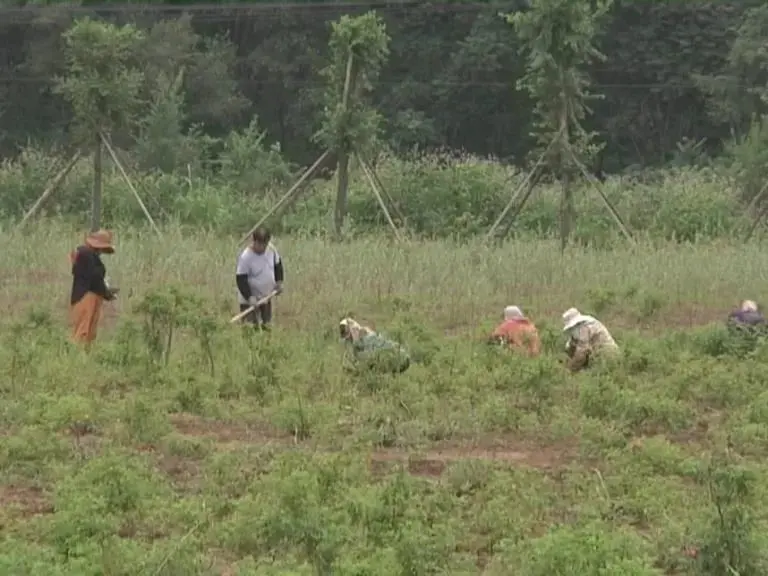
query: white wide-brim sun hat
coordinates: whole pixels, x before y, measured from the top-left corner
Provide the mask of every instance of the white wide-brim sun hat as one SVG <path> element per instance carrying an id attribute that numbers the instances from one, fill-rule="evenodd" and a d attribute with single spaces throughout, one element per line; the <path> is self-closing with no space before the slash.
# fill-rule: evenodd
<path id="1" fill-rule="evenodd" d="M 581 314 L 577 308 L 571 308 L 564 312 L 562 316 L 564 326 L 563 331 L 566 332 L 582 323 L 594 321 L 594 318 L 590 316 Z"/>
<path id="2" fill-rule="evenodd" d="M 351 318 L 348 317 L 341 320 L 339 324 L 341 328 L 343 328 L 345 332 L 349 333 L 354 341 L 361 336 L 371 333 L 373 331 L 371 329 L 358 323 L 358 322 Z"/>
<path id="3" fill-rule="evenodd" d="M 523 318 L 524 316 L 522 310 L 518 306 L 514 305 L 510 305 L 505 308 L 504 313 L 504 318 L 507 320 Z"/>

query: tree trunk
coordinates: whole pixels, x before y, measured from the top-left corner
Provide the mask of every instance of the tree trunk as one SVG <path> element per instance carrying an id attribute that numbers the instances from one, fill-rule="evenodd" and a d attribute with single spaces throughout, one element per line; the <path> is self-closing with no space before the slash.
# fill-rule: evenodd
<path id="1" fill-rule="evenodd" d="M 572 230 L 575 217 L 575 211 L 573 199 L 573 192 L 570 184 L 570 170 L 569 166 L 571 163 L 570 152 L 571 154 L 568 125 L 568 104 L 567 97 L 563 93 L 560 118 L 561 138 L 559 159 L 561 178 L 562 191 L 560 213 L 560 245 L 561 253 L 564 252 L 569 240 Z"/>
<path id="2" fill-rule="evenodd" d="M 345 151 L 339 151 L 337 171 L 337 190 L 336 203 L 334 217 L 334 223 L 336 239 L 339 240 L 342 238 L 342 228 L 346 214 L 349 173 L 349 154 Z"/>
<path id="3" fill-rule="evenodd" d="M 562 190 L 560 216 L 561 220 L 560 225 L 560 246 L 561 252 L 564 252 L 569 240 L 572 229 L 574 212 L 573 201 L 573 192 L 570 183 L 569 175 L 566 170 L 561 177 Z"/>
<path id="4" fill-rule="evenodd" d="M 101 226 L 102 189 L 102 146 L 101 137 L 98 132 L 95 137 L 93 160 L 93 183 L 91 213 L 91 231 L 97 231 Z"/>
<path id="5" fill-rule="evenodd" d="M 337 193 L 334 220 L 335 235 L 337 240 L 341 240 L 344 220 L 346 215 L 349 173 L 349 150 L 344 145 L 338 151 L 337 179 Z M 355 85 L 354 55 L 351 51 L 348 56 L 346 70 L 342 99 L 342 105 L 345 111 L 347 109 L 351 92 L 354 91 Z"/>

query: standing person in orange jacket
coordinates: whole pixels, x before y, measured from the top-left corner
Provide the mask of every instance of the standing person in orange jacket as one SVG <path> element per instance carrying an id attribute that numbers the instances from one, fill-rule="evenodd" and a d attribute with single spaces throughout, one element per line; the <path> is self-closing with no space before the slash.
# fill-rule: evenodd
<path id="1" fill-rule="evenodd" d="M 96 338 L 98 324 L 101 314 L 103 302 L 113 300 L 119 290 L 109 288 L 106 281 L 106 270 L 100 255 L 114 253 L 111 231 L 99 230 L 88 235 L 83 244 L 70 254 L 73 280 L 70 303 L 70 319 L 72 327 L 72 337 L 74 341 L 88 345 Z"/>
<path id="2" fill-rule="evenodd" d="M 541 344 L 537 329 L 533 323 L 526 317 L 518 306 L 507 306 L 504 311 L 504 320 L 493 332 L 489 340 L 494 343 L 503 343 L 507 345 L 512 349 L 516 349 L 524 351 L 528 356 L 533 357 L 538 356 L 541 352 Z"/>

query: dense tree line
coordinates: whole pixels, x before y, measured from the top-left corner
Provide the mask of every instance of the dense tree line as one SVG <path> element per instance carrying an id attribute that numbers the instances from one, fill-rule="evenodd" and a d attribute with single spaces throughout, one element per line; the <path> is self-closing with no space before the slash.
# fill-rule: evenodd
<path id="1" fill-rule="evenodd" d="M 165 109 L 165 123 L 174 104 L 185 133 L 195 130 L 197 147 L 208 136 L 219 136 L 248 126 L 256 113 L 259 125 L 293 162 L 307 164 L 319 153 L 313 139 L 322 105 L 321 70 L 327 62 L 329 25 L 343 13 L 364 13 L 367 8 L 327 6 L 317 3 L 282 9 L 222 5 L 219 9 L 193 10 L 184 15 L 151 7 L 132 11 L 111 9 L 108 4 L 92 8 L 92 14 L 118 23 L 133 22 L 147 35 L 135 57 L 147 79 L 141 90 L 154 107 L 156 125 L 147 120 L 142 124 L 137 151 L 140 160 L 154 165 L 179 162 L 186 149 L 177 142 L 169 143 L 166 157 L 158 156 L 156 145 L 142 156 L 142 141 L 168 132 L 157 119 Z M 767 104 L 754 89 L 766 86 L 767 67 L 753 57 L 760 49 L 742 38 L 750 22 L 747 11 L 763 4 L 758 0 L 732 0 L 725 2 L 654 0 L 617 0 L 601 23 L 598 48 L 607 58 L 591 66 L 594 91 L 605 97 L 591 105 L 595 113 L 586 122 L 606 145 L 592 168 L 612 172 L 634 165 L 651 166 L 669 162 L 681 155 L 719 151 L 725 142 L 748 132 L 752 118 Z M 498 14 L 523 8 L 524 0 L 479 5 L 463 3 L 383 6 L 377 9 L 391 38 L 390 53 L 375 86 L 375 103 L 385 119 L 386 139 L 395 150 L 448 148 L 515 161 L 523 160 L 534 144 L 531 134 L 534 102 L 515 84 L 524 74 L 525 60 L 513 28 Z M 31 11 L 19 10 L 20 2 L 5 2 L 0 20 L 0 154 L 10 156 L 31 139 L 43 143 L 68 142 L 72 110 L 54 87 L 65 70 L 63 35 L 83 12 L 59 5 Z M 766 33 L 757 22 L 751 40 Z"/>

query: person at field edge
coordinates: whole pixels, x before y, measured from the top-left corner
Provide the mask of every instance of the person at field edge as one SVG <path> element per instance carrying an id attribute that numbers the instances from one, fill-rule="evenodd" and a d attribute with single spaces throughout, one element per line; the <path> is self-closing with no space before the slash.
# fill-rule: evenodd
<path id="1" fill-rule="evenodd" d="M 98 324 L 101 314 L 103 302 L 114 300 L 118 292 L 117 288 L 109 288 L 106 279 L 106 269 L 101 259 L 101 254 L 114 254 L 114 249 L 111 232 L 104 230 L 98 230 L 87 235 L 83 244 L 70 253 L 73 280 L 70 301 L 70 319 L 72 327 L 72 338 L 75 342 L 89 345 L 96 337 Z"/>
<path id="2" fill-rule="evenodd" d="M 538 332 L 535 325 L 525 316 L 519 306 L 507 306 L 504 311 L 504 321 L 498 325 L 489 338 L 489 342 L 507 345 L 511 349 L 524 351 L 528 356 L 533 357 L 540 355 L 541 349 L 541 344 Z"/>
<path id="3" fill-rule="evenodd" d="M 739 309 L 732 311 L 729 315 L 727 323 L 729 327 L 737 328 L 762 329 L 766 327 L 766 323 L 765 319 L 759 310 L 757 303 L 751 300 L 744 300 L 740 305 Z"/>
<path id="4" fill-rule="evenodd" d="M 569 336 L 566 345 L 566 352 L 568 356 L 567 367 L 572 371 L 578 371 L 587 367 L 595 356 L 616 354 L 620 349 L 606 327 L 599 321 L 591 316 L 581 314 L 577 308 L 569 308 L 562 316 L 564 325 L 563 332 Z"/>
<path id="5" fill-rule="evenodd" d="M 356 364 L 359 367 L 385 372 L 402 373 L 410 367 L 410 355 L 403 346 L 368 327 L 360 324 L 352 318 L 347 317 L 342 319 L 339 324 L 341 340 L 350 343 Z"/>
<path id="6" fill-rule="evenodd" d="M 272 305 L 271 300 L 260 304 L 258 302 L 273 293 L 280 294 L 283 289 L 284 271 L 283 262 L 281 257 L 271 242 L 271 234 L 266 228 L 260 227 L 253 232 L 251 244 L 243 250 L 238 259 L 236 271 L 236 284 L 238 289 L 239 305 L 241 313 L 254 306 L 252 311 L 244 317 L 244 321 L 263 329 L 268 329 L 272 320 Z"/>

